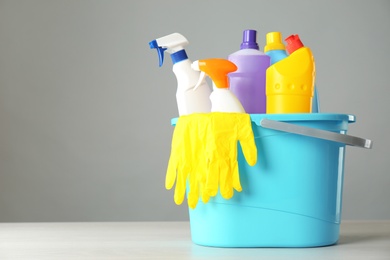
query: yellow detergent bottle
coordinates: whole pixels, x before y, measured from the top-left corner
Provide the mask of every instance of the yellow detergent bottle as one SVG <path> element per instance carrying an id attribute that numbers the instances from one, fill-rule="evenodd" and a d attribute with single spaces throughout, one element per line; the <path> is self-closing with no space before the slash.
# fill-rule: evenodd
<path id="1" fill-rule="evenodd" d="M 269 67 L 266 72 L 266 92 L 267 102 L 266 112 L 267 114 L 284 113 L 312 113 L 312 100 L 314 92 L 315 72 L 315 65 L 314 58 L 310 49 L 304 46 L 300 40 L 298 35 L 291 35 L 284 40 L 287 42 L 286 48 L 290 54 L 287 58 L 283 59 Z"/>

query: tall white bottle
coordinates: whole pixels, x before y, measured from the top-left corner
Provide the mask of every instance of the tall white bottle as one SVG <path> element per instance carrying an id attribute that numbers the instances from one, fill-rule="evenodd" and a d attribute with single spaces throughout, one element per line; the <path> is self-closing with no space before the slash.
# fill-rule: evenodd
<path id="1" fill-rule="evenodd" d="M 192 65 L 193 69 L 196 70 L 202 71 L 201 76 L 197 85 L 197 86 L 206 80 L 204 80 L 206 74 L 212 79 L 213 85 L 213 91 L 210 96 L 210 99 L 212 104 L 211 111 L 214 112 L 227 112 L 246 113 L 241 103 L 238 99 L 229 89 L 229 82 L 228 73 L 233 72 L 237 70 L 237 66 L 233 63 L 225 59 L 219 59 L 215 58 L 213 59 L 207 59 L 195 61 Z M 196 87 L 195 92 L 198 90 Z"/>
<path id="2" fill-rule="evenodd" d="M 201 85 L 197 87 L 197 91 L 193 91 L 194 88 L 198 81 L 201 73 L 192 69 L 191 66 L 192 63 L 189 59 L 183 47 L 189 44 L 189 43 L 185 37 L 178 33 L 174 33 L 154 40 L 149 43 L 150 48 L 156 48 L 159 56 L 159 66 L 162 66 L 164 59 L 164 51 L 170 53 L 173 64 L 173 71 L 177 80 L 177 89 L 176 96 L 179 115 L 185 115 L 195 113 L 207 113 L 211 111 L 211 103 L 210 98 L 211 90 L 206 81 L 203 81 Z"/>

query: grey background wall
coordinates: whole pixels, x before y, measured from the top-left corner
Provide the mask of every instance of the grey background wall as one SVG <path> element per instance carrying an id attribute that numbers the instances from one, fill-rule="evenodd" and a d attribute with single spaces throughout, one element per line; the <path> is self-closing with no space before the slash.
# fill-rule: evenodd
<path id="1" fill-rule="evenodd" d="M 354 113 L 358 121 L 350 127 L 350 134 L 374 139 L 374 149 L 370 150 L 348 147 L 346 155 L 343 212 L 343 219 L 390 219 L 390 203 L 389 116 L 390 34 L 390 1 L 201 1 L 84 1 L 0 0 L 0 221 L 130 221 L 153 220 L 188 220 L 187 206 L 176 206 L 173 202 L 173 192 L 164 190 L 164 180 L 173 129 L 170 125 L 170 119 L 177 116 L 175 96 L 176 84 L 169 57 L 163 67 L 159 69 L 156 52 L 149 49 L 148 41 L 175 32 L 180 32 L 191 41 L 186 51 L 192 60 L 211 57 L 224 57 L 239 49 L 243 29 L 257 29 L 259 46 L 264 47 L 266 32 L 281 31 L 285 37 L 297 32 L 304 43 L 312 49 L 316 58 L 317 76 L 322 112 Z"/>

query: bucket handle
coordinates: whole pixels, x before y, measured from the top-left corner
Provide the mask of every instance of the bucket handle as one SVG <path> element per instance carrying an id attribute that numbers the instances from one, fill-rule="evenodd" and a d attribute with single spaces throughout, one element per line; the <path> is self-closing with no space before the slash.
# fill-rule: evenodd
<path id="1" fill-rule="evenodd" d="M 372 140 L 366 139 L 345 134 L 341 134 L 333 132 L 302 126 L 263 118 L 260 121 L 260 126 L 264 128 L 287 132 L 296 134 L 301 135 L 313 137 L 326 140 L 342 143 L 363 148 L 371 149 L 373 144 Z"/>

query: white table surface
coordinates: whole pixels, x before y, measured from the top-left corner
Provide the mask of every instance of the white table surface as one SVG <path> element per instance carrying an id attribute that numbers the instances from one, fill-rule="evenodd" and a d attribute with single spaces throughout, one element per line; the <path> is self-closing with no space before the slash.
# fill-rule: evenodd
<path id="1" fill-rule="evenodd" d="M 167 259 L 171 260 L 178 259 L 303 259 L 319 260 L 324 259 L 363 259 L 367 260 L 378 259 L 390 259 L 390 221 L 367 221 L 363 222 L 351 221 L 344 221 L 341 225 L 339 244 L 333 246 L 312 248 L 216 248 L 194 245 L 191 240 L 189 222 L 130 222 L 66 223 L 0 223 L 0 260 L 37 259 L 41 260 L 72 259 Z"/>

